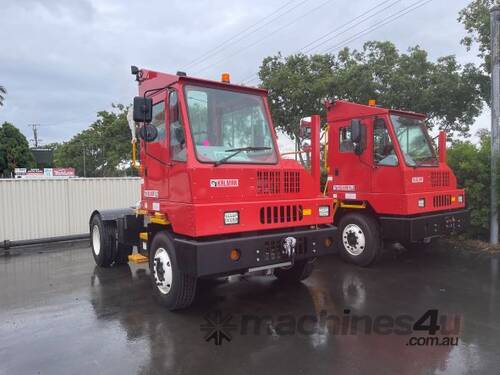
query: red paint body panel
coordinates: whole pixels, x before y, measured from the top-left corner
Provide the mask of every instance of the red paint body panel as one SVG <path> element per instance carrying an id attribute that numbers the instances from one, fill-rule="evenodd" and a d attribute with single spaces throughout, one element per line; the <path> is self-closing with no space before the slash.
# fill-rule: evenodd
<path id="1" fill-rule="evenodd" d="M 177 92 L 180 112 L 186 139 L 186 161 L 174 161 L 169 154 L 169 111 L 165 111 L 165 141 L 145 144 L 142 140 L 140 157 L 144 168 L 143 173 L 144 183 L 141 189 L 141 207 L 151 213 L 160 212 L 169 220 L 175 233 L 193 237 L 201 237 L 214 235 L 318 225 L 332 223 L 332 212 L 329 217 L 319 217 L 318 212 L 319 205 L 332 206 L 333 199 L 322 196 L 319 187 L 319 176 L 313 176 L 295 161 L 281 159 L 267 101 L 267 91 L 260 89 L 142 70 L 142 76 L 139 86 L 139 95 L 144 95 L 147 91 L 166 87 Z M 276 155 L 276 162 L 271 164 L 222 164 L 215 167 L 213 162 L 208 163 L 200 162 L 196 156 L 189 120 L 184 89 L 184 85 L 198 85 L 261 96 L 263 100 Z M 224 225 L 224 212 L 239 211 L 239 223 L 235 225 Z M 165 89 L 151 95 L 154 104 L 165 101 L 167 109 L 169 97 Z M 318 159 L 315 165 L 319 165 L 319 146 Z M 319 137 L 319 128 L 315 134 Z"/>
<path id="2" fill-rule="evenodd" d="M 425 119 L 425 115 L 412 112 L 397 111 L 388 109 L 357 104 L 339 100 L 332 103 L 327 103 L 328 139 L 329 148 L 327 158 L 329 169 L 329 177 L 328 194 L 343 201 L 367 201 L 378 215 L 413 215 L 465 208 L 465 194 L 463 189 L 458 189 L 455 176 L 447 164 L 442 162 L 430 167 L 413 167 L 406 164 L 393 127 L 390 115 L 395 114 L 418 119 Z M 374 122 L 376 118 L 384 119 L 399 162 L 397 166 L 383 166 L 375 165 L 373 155 L 373 137 Z M 353 119 L 361 119 L 366 131 L 366 143 L 364 151 L 361 155 L 357 155 L 353 152 L 342 152 L 340 142 L 342 129 L 348 127 Z M 418 199 L 425 199 L 425 207 L 418 207 Z M 440 153 L 442 159 L 445 154 L 443 149 Z M 461 203 L 457 202 L 460 195 L 463 199 Z"/>

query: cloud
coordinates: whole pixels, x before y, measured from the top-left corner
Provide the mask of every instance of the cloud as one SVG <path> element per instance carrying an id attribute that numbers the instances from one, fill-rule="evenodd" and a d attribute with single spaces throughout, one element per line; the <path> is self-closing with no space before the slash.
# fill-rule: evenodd
<path id="1" fill-rule="evenodd" d="M 200 1 L 151 1 L 145 2 L 114 0 L 17 0 L 4 4 L 0 17 L 2 32 L 0 36 L 0 85 L 7 86 L 8 92 L 4 107 L 0 109 L 0 122 L 11 121 L 25 133 L 29 134 L 28 123 L 41 123 L 40 135 L 46 142 L 66 140 L 89 125 L 96 117 L 97 110 L 110 109 L 111 102 L 129 104 L 136 91 L 135 83 L 129 71 L 131 64 L 169 72 L 185 69 L 190 75 L 194 72 L 205 78 L 218 79 L 221 71 L 230 71 L 233 81 L 238 82 L 257 72 L 263 57 L 281 51 L 286 54 L 295 52 L 315 38 L 355 17 L 381 1 L 365 0 L 354 1 L 296 0 L 284 8 L 285 0 Z M 353 47 L 360 47 L 364 41 L 372 39 L 393 41 L 402 50 L 417 44 L 428 50 L 432 59 L 442 55 L 456 54 L 462 63 L 475 59 L 458 42 L 464 34 L 462 26 L 456 21 L 458 11 L 467 4 L 468 0 L 435 0 L 420 9 L 349 44 Z M 216 54 L 196 65 L 189 64 L 195 59 L 213 51 L 222 43 L 277 10 L 282 13 L 296 7 L 246 38 L 234 39 Z M 362 24 L 356 25 L 348 32 L 331 41 L 331 45 L 341 42 L 363 28 L 376 25 L 386 14 L 382 14 Z M 391 9 L 398 10 L 414 2 L 414 0 L 402 0 Z"/>

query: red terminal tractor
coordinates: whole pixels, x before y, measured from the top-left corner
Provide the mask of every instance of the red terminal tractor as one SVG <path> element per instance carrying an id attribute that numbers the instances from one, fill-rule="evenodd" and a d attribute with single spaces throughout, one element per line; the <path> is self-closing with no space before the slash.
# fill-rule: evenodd
<path id="1" fill-rule="evenodd" d="M 379 107 L 373 102 L 368 105 L 362 105 L 340 100 L 326 102 L 328 143 L 326 155 L 328 168 L 327 195 L 334 198 L 335 206 L 333 222 L 339 229 L 336 246 L 345 260 L 363 266 L 371 264 L 380 252 L 383 240 L 399 242 L 410 249 L 427 247 L 434 238 L 450 233 L 463 231 L 468 225 L 470 213 L 466 206 L 464 189 L 457 189 L 456 178 L 446 162 L 446 133 L 439 133 L 439 150 L 437 154 L 425 124 L 426 116 L 418 113 L 401 111 Z"/>
<path id="2" fill-rule="evenodd" d="M 192 78 L 179 71 L 176 75 L 131 67 L 139 86 L 139 96 L 134 99 L 133 119 L 139 126 L 140 149 L 141 199 L 138 207 L 115 210 L 95 210 L 90 217 L 91 250 L 98 266 L 105 267 L 127 262 L 135 245 L 141 255 L 148 258 L 154 295 L 160 303 L 172 310 L 184 308 L 191 304 L 195 296 L 197 279 L 265 270 L 271 270 L 277 278 L 287 281 L 299 281 L 310 276 L 315 258 L 334 252 L 333 199 L 320 194 L 320 117 L 314 116 L 302 126 L 311 134 L 311 170 L 307 171 L 295 161 L 280 158 L 265 90 L 231 84 L 226 73 L 220 82 Z"/>

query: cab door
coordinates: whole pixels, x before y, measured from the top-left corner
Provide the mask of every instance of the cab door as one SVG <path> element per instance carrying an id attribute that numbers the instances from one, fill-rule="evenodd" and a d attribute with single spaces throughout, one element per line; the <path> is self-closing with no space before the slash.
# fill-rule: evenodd
<path id="1" fill-rule="evenodd" d="M 167 118 L 169 158 L 170 165 L 169 172 L 169 200 L 177 202 L 187 202 L 191 199 L 190 183 L 186 165 L 187 159 L 187 143 L 185 127 L 187 122 L 183 119 L 179 95 L 177 90 L 171 90 L 168 95 L 168 105 Z"/>
<path id="2" fill-rule="evenodd" d="M 143 143 L 145 159 L 145 183 L 144 196 L 148 204 L 148 208 L 155 210 L 159 210 L 159 199 L 168 199 L 169 193 L 169 177 L 168 179 L 170 165 L 168 155 L 167 136 L 168 132 L 166 122 L 167 92 L 160 92 L 153 96 L 152 120 L 151 124 L 157 128 L 158 132 L 158 136 L 153 142 Z"/>
<path id="3" fill-rule="evenodd" d="M 402 174 L 400 164 L 401 162 L 398 157 L 396 147 L 396 143 L 390 129 L 386 117 L 378 117 L 372 119 L 371 133 L 372 145 L 371 153 L 373 166 L 372 189 L 372 193 L 378 193 L 393 194 L 402 192 Z"/>
<path id="4" fill-rule="evenodd" d="M 331 170 L 333 194 L 338 194 L 339 199 L 350 199 L 355 200 L 359 198 L 357 193 L 363 193 L 369 191 L 371 167 L 369 163 L 369 153 L 366 148 L 366 144 L 361 145 L 363 150 L 360 155 L 355 152 L 355 145 L 351 137 L 351 119 L 336 122 L 330 125 L 334 128 L 334 131 L 329 133 L 329 145 L 334 148 L 328 151 L 330 159 L 329 163 Z M 367 128 L 366 119 L 362 119 L 363 129 L 366 139 Z"/>

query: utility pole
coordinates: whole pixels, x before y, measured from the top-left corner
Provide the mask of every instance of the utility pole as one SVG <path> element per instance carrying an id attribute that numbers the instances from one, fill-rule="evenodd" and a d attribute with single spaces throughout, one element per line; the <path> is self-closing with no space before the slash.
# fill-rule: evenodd
<path id="1" fill-rule="evenodd" d="M 491 116 L 491 135 L 492 139 L 491 152 L 491 186 L 490 209 L 491 214 L 490 223 L 490 243 L 494 245 L 498 244 L 498 213 L 497 190 L 497 162 L 500 155 L 500 144 L 499 140 L 500 132 L 500 32 L 499 28 L 500 24 L 500 6 L 495 6 L 490 11 L 491 35 Z"/>
<path id="2" fill-rule="evenodd" d="M 86 177 L 86 154 L 85 143 L 82 143 L 83 157 L 83 165 L 84 173 L 84 177 Z"/>
<path id="3" fill-rule="evenodd" d="M 34 144 L 34 148 L 38 148 L 39 144 L 41 141 L 38 137 L 38 127 L 41 125 L 37 124 L 29 124 L 28 126 L 32 128 L 33 134 L 33 139 L 31 140 Z"/>

